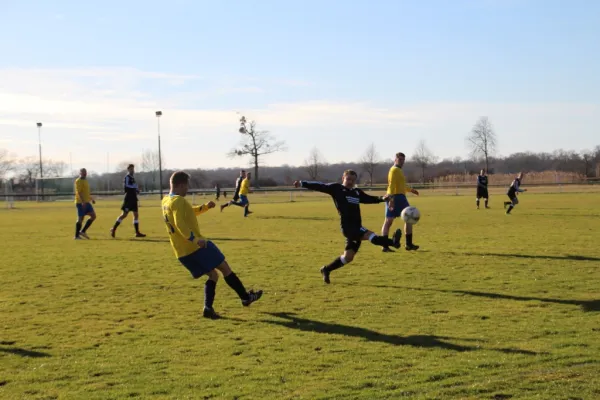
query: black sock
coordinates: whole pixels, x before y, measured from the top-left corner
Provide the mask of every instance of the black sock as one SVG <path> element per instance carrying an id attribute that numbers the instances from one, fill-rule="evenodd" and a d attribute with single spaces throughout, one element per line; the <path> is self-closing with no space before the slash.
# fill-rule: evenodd
<path id="1" fill-rule="evenodd" d="M 92 219 L 88 219 L 86 222 L 85 226 L 83 227 L 82 232 L 84 232 L 85 233 L 89 227 L 90 227 L 93 222 L 93 220 Z"/>
<path id="2" fill-rule="evenodd" d="M 335 260 L 325 267 L 325 269 L 329 272 L 333 271 L 340 268 L 344 266 L 344 264 L 341 260 L 341 257 L 337 257 Z"/>
<path id="3" fill-rule="evenodd" d="M 373 236 L 370 241 L 374 244 L 378 246 L 388 247 L 391 245 L 393 245 L 393 241 L 386 236 Z"/>
<path id="4" fill-rule="evenodd" d="M 511 211 L 514 207 L 513 205 L 509 203 L 510 204 L 508 208 L 507 213 L 510 213 Z"/>
<path id="5" fill-rule="evenodd" d="M 119 225 L 120 225 L 121 221 L 120 219 L 117 219 L 113 227 L 113 230 L 116 230 Z"/>
<path id="6" fill-rule="evenodd" d="M 476 200 L 476 206 L 479 207 L 480 203 L 480 201 L 478 200 Z"/>
<path id="7" fill-rule="evenodd" d="M 207 308 L 212 309 L 216 293 L 216 284 L 218 283 L 210 279 L 206 281 L 204 289 L 205 295 L 204 307 Z"/>
<path id="8" fill-rule="evenodd" d="M 488 200 L 485 200 L 485 207 L 488 207 Z"/>
<path id="9" fill-rule="evenodd" d="M 248 300 L 249 296 L 243 284 L 240 280 L 235 273 L 232 272 L 232 273 L 224 278 L 226 282 L 238 295 L 242 300 Z"/>
<path id="10" fill-rule="evenodd" d="M 134 226 L 136 233 L 140 234 L 138 233 L 140 233 L 139 230 L 139 222 L 134 222 Z"/>
<path id="11" fill-rule="evenodd" d="M 76 222 L 76 229 L 75 236 L 78 237 L 79 237 L 79 233 L 81 230 L 82 224 L 80 222 Z"/>
<path id="12" fill-rule="evenodd" d="M 406 245 L 411 246 L 413 245 L 412 238 L 413 237 L 412 233 L 410 234 L 406 234 Z"/>
<path id="13" fill-rule="evenodd" d="M 386 235 L 382 235 L 382 237 L 383 237 L 387 240 L 389 240 L 389 237 L 387 233 Z M 389 245 L 383 245 L 384 248 L 389 248 Z"/>

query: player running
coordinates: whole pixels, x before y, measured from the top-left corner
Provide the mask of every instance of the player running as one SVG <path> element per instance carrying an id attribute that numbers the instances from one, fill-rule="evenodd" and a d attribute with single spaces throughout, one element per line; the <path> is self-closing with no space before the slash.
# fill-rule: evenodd
<path id="1" fill-rule="evenodd" d="M 336 183 L 325 183 L 310 181 L 294 181 L 295 188 L 301 187 L 325 193 L 331 196 L 341 218 L 341 231 L 346 239 L 345 252 L 328 265 L 320 269 L 324 282 L 329 284 L 331 272 L 344 266 L 353 260 L 360 247 L 363 240 L 368 240 L 376 246 L 392 246 L 399 249 L 402 231 L 397 229 L 392 239 L 383 236 L 379 236 L 363 227 L 360 210 L 360 203 L 369 204 L 381 203 L 387 200 L 389 195 L 377 197 L 366 194 L 360 189 L 354 187 L 358 176 L 354 170 L 345 170 L 342 179 L 342 184 Z"/>
<path id="2" fill-rule="evenodd" d="M 247 291 L 238 277 L 231 269 L 224 256 L 215 244 L 201 235 L 196 216 L 216 206 L 212 201 L 204 205 L 193 207 L 185 198 L 189 185 L 189 175 L 181 170 L 172 174 L 170 181 L 170 193 L 162 199 L 162 205 L 163 217 L 174 252 L 180 263 L 188 269 L 194 279 L 207 275 L 208 279 L 205 284 L 205 293 L 203 317 L 217 320 L 220 316 L 214 311 L 213 306 L 216 290 L 216 286 L 219 276 L 216 270 L 220 271 L 223 275 L 226 283 L 235 291 L 241 300 L 243 306 L 247 306 L 260 299 L 263 294 L 262 290 L 254 291 Z"/>
<path id="3" fill-rule="evenodd" d="M 512 182 L 507 192 L 508 197 L 512 201 L 508 202 L 504 202 L 504 208 L 508 207 L 506 214 L 510 214 L 512 210 L 519 202 L 517 197 L 517 193 L 521 193 L 527 191 L 526 189 L 521 189 L 520 187 L 521 183 L 524 173 L 520 172 L 516 178 Z"/>
<path id="4" fill-rule="evenodd" d="M 146 235 L 140 232 L 139 227 L 138 199 L 138 195 L 140 191 L 134 177 L 135 168 L 133 164 L 129 164 L 127 168 L 128 173 L 124 179 L 124 193 L 125 193 L 121 209 L 122 213 L 117 219 L 113 227 L 110 231 L 112 237 L 114 238 L 116 234 L 116 230 L 123 220 L 127 217 L 129 212 L 133 212 L 134 218 L 133 224 L 136 233 L 134 237 L 146 237 Z"/>

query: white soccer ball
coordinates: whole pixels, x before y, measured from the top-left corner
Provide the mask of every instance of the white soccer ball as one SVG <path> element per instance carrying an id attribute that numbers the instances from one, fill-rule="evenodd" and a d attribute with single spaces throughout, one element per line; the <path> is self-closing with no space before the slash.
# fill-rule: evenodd
<path id="1" fill-rule="evenodd" d="M 403 221 L 409 224 L 413 225 L 418 223 L 420 219 L 420 214 L 419 210 L 415 207 L 411 206 L 404 208 L 401 213 L 401 217 Z"/>

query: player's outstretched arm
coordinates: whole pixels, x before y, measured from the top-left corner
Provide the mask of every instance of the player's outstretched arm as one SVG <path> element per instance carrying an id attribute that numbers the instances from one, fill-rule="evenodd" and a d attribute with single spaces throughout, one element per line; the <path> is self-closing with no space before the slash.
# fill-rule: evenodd
<path id="1" fill-rule="evenodd" d="M 332 194 L 335 187 L 336 183 L 324 183 L 316 181 L 295 181 L 293 185 L 297 188 L 302 187 L 311 190 L 318 191 L 323 193 Z"/>
<path id="2" fill-rule="evenodd" d="M 202 205 L 192 207 L 193 210 L 195 215 L 197 216 L 204 213 L 208 211 L 212 208 L 214 208 L 216 204 L 213 201 L 209 201 L 209 202 Z"/>
<path id="3" fill-rule="evenodd" d="M 383 202 L 387 200 L 389 196 L 387 194 L 384 196 L 374 196 L 366 194 L 365 192 L 360 189 L 357 189 L 359 194 L 359 201 L 360 203 L 369 204 L 377 204 Z"/>

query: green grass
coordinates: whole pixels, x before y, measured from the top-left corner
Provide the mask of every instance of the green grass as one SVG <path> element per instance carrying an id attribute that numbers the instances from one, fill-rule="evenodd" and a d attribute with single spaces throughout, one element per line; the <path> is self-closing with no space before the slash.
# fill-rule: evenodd
<path id="1" fill-rule="evenodd" d="M 145 240 L 132 240 L 131 218 L 120 227 L 116 241 L 107 234 L 119 211 L 118 202 L 97 202 L 98 221 L 90 228 L 91 241 L 72 241 L 75 212 L 72 203 L 18 204 L 18 210 L 0 210 L 1 267 L 0 300 L 0 399 L 117 399 L 137 397 L 147 399 L 405 399 L 591 399 L 600 397 L 600 244 L 600 194 L 524 194 L 513 215 L 505 216 L 501 206 L 504 196 L 494 196 L 491 210 L 475 210 L 473 196 L 411 196 L 410 201 L 422 210 L 422 220 L 415 228 L 415 242 L 423 247 L 418 252 L 386 254 L 365 242 L 354 263 L 332 274 L 332 285 L 324 285 L 318 270 L 344 248 L 333 203 L 322 196 L 301 196 L 296 203 L 285 203 L 285 195 L 256 196 L 251 218 L 242 218 L 240 209 L 214 210 L 199 217 L 202 233 L 215 241 L 246 286 L 265 289 L 263 299 L 247 308 L 241 306 L 233 291 L 220 279 L 215 307 L 226 319 L 215 322 L 201 318 L 204 278 L 194 281 L 173 256 L 158 207 L 146 199 L 141 210 L 141 228 L 149 237 Z M 362 205 L 364 225 L 378 232 L 383 218 L 382 205 Z"/>

